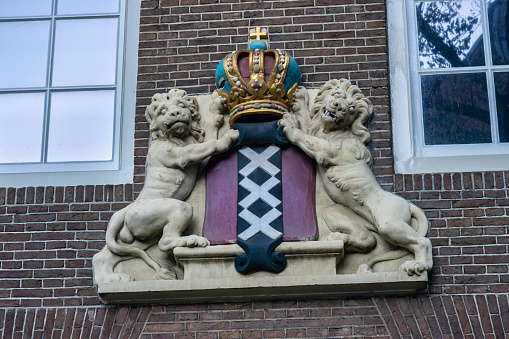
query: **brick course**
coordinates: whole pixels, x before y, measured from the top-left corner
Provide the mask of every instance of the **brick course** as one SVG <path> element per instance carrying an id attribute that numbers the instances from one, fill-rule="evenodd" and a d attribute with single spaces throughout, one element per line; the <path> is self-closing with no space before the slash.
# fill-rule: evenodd
<path id="1" fill-rule="evenodd" d="M 301 337 L 429 337 L 499 338 L 509 335 L 509 265 L 508 198 L 509 171 L 462 173 L 429 173 L 410 175 L 394 174 L 392 154 L 385 2 L 381 0 L 289 0 L 283 1 L 227 0 L 143 0 L 141 12 L 134 160 L 135 164 L 133 183 L 122 185 L 95 185 L 59 187 L 0 188 L 0 336 L 4 338 L 19 337 L 24 333 L 26 337 L 97 338 L 220 338 Z M 104 246 L 105 229 L 111 215 L 135 199 L 144 181 L 144 165 L 148 147 L 148 126 L 143 113 L 153 94 L 177 87 L 194 94 L 213 92 L 216 63 L 227 53 L 245 47 L 248 26 L 268 26 L 272 47 L 286 49 L 297 61 L 303 73 L 303 86 L 316 88 L 329 79 L 345 77 L 359 86 L 375 105 L 375 114 L 369 125 L 372 135 L 370 149 L 374 158 L 374 171 L 383 188 L 393 191 L 423 208 L 430 221 L 435 265 L 427 293 L 409 297 L 359 298 L 324 300 L 288 300 L 259 302 L 130 307 L 108 307 L 101 305 L 92 282 L 91 258 Z"/>
<path id="2" fill-rule="evenodd" d="M 108 307 L 24 308 L 0 309 L 0 316 L 4 319 L 3 338 L 20 337 L 22 333 L 31 338 L 204 338 L 253 338 L 268 337 L 272 338 L 339 337 L 367 337 L 396 338 L 408 337 L 417 338 L 463 337 L 468 338 L 499 338 L 509 331 L 508 306 L 507 295 L 486 294 L 482 295 L 450 295 L 432 296 L 428 298 L 400 297 L 286 301 L 180 305 L 162 306 Z"/>

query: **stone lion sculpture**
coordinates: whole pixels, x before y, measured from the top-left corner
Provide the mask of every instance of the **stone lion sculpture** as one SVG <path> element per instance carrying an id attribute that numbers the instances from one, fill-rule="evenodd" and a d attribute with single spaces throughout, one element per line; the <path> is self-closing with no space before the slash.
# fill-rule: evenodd
<path id="1" fill-rule="evenodd" d="M 402 263 L 400 269 L 410 275 L 420 275 L 432 268 L 431 242 L 425 236 L 428 229 L 428 222 L 422 210 L 400 197 L 385 191 L 380 187 L 370 169 L 371 155 L 365 145 L 370 141 L 370 135 L 364 124 L 372 113 L 372 105 L 357 86 L 353 85 L 346 79 L 328 81 L 319 91 L 312 107 L 310 122 L 306 132 L 298 128 L 298 123 L 292 115 L 286 114 L 280 122 L 288 139 L 316 161 L 327 193 L 336 204 L 324 210 L 323 217 L 332 232 L 328 238 L 344 240 L 346 249 L 362 252 L 369 252 L 376 244 L 376 240 L 370 230 L 379 233 L 381 237 L 390 243 L 404 248 L 414 253 L 416 259 Z M 359 271 L 371 271 L 371 266 L 380 261 L 401 258 L 408 252 L 399 250 L 405 254 L 386 255 L 385 259 L 380 258 L 360 266 Z M 363 218 L 363 222 L 359 222 L 359 216 Z"/>
<path id="2" fill-rule="evenodd" d="M 238 131 L 230 130 L 220 139 L 203 141 L 203 132 L 200 126 L 200 116 L 196 99 L 188 95 L 185 91 L 172 89 L 167 94 L 154 94 L 151 104 L 147 107 L 145 115 L 148 122 L 152 141 L 149 148 L 146 163 L 146 175 L 144 187 L 136 201 L 117 212 L 110 219 L 106 234 L 106 247 L 93 258 L 96 282 L 109 282 L 134 280 L 132 276 L 122 273 L 114 273 L 115 266 L 122 260 L 140 258 L 155 271 L 155 279 L 176 279 L 175 273 L 163 267 L 147 254 L 146 250 L 157 243 L 161 251 L 171 253 L 174 248 L 180 246 L 193 247 L 210 245 L 206 238 L 195 235 L 182 236 L 183 231 L 188 227 L 193 215 L 193 206 L 184 201 L 189 195 L 194 187 L 201 162 L 214 154 L 224 152 L 234 144 L 238 137 Z"/>

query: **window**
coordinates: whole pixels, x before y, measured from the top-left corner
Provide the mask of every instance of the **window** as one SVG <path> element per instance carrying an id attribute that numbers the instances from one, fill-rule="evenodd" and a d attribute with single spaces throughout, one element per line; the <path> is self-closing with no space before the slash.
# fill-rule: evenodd
<path id="1" fill-rule="evenodd" d="M 132 176 L 135 92 L 140 1 L 112 0 L 90 0 L 86 1 L 64 0 L 2 0 L 0 7 L 0 186 L 95 184 L 131 182 Z"/>
<path id="2" fill-rule="evenodd" d="M 400 173 L 499 170 L 509 168 L 509 38 L 507 34 L 509 18 L 509 6 L 507 0 L 463 0 L 435 1 L 402 0 L 388 2 L 388 13 L 394 146 L 396 171 Z M 401 39 L 401 31 L 406 34 L 406 39 Z"/>

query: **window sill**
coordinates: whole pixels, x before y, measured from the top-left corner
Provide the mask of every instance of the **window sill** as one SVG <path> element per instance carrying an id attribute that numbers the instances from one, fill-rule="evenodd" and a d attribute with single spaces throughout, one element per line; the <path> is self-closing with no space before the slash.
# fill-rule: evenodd
<path id="1" fill-rule="evenodd" d="M 0 174 L 0 187 L 26 187 L 49 186 L 66 186 L 87 185 L 124 184 L 133 182 L 133 166 L 125 169 L 112 171 L 66 172 L 25 173 Z"/>
<path id="2" fill-rule="evenodd" d="M 436 157 L 417 157 L 401 158 L 395 157 L 395 172 L 399 174 L 435 173 L 479 172 L 486 171 L 501 171 L 509 169 L 509 155 L 505 154 L 503 155 L 480 155 L 458 156 Z"/>

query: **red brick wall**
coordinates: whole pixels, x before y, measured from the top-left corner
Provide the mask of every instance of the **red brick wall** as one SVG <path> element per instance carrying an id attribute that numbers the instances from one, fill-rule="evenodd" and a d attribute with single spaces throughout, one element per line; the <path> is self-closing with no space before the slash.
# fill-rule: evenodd
<path id="1" fill-rule="evenodd" d="M 395 175 L 393 170 L 387 65 L 386 14 L 383 0 L 263 0 L 260 5 L 257 0 L 142 0 L 138 80 L 134 184 L 97 186 L 0 188 L 0 330 L 4 338 L 20 337 L 23 331 L 26 337 L 97 338 L 141 337 L 146 338 L 219 338 L 381 336 L 390 337 L 503 337 L 509 333 L 508 219 L 507 215 L 509 172 Z M 185 89 L 191 93 L 210 93 L 213 89 L 214 72 L 218 61 L 228 52 L 245 47 L 248 27 L 257 25 L 268 27 L 272 46 L 288 50 L 301 66 L 305 86 L 316 87 L 333 78 L 348 78 L 360 86 L 375 106 L 375 114 L 369 126 L 373 137 L 371 148 L 374 158 L 374 171 L 385 188 L 394 191 L 422 207 L 430 219 L 435 265 L 430 278 L 429 293 L 407 297 L 385 298 L 356 298 L 325 300 L 289 300 L 269 302 L 223 303 L 136 307 L 106 307 L 101 304 L 92 283 L 91 258 L 103 245 L 108 217 L 134 199 L 144 180 L 144 165 L 148 144 L 148 128 L 143 114 L 152 94 L 174 87 Z"/>
<path id="2" fill-rule="evenodd" d="M 417 298 L 371 298 L 367 299 L 276 301 L 271 302 L 221 303 L 186 305 L 129 307 L 23 308 L 0 309 L 0 317 L 4 318 L 3 338 L 20 337 L 23 331 L 28 338 L 165 338 L 330 338 L 335 337 L 426 338 L 503 338 L 509 327 L 507 316 L 509 308 L 507 295 L 435 295 Z M 505 314 L 504 318 L 499 317 L 501 312 Z"/>
<path id="3" fill-rule="evenodd" d="M 296 60 L 303 74 L 303 85 L 307 87 L 318 87 L 330 79 L 348 78 L 359 86 L 375 105 L 376 113 L 370 124 L 373 139 L 371 145 L 375 157 L 374 166 L 379 179 L 390 188 L 393 182 L 390 133 L 389 101 L 386 30 L 384 1 L 360 0 L 337 1 L 331 0 L 264 1 L 260 5 L 257 0 L 163 0 L 142 2 L 140 35 L 137 120 L 136 131 L 136 155 L 142 155 L 136 163 L 135 183 L 143 183 L 144 159 L 147 149 L 148 126 L 145 122 L 144 111 L 153 94 L 175 87 L 184 89 L 190 93 L 209 93 L 215 90 L 214 77 L 218 62 L 229 52 L 247 48 L 248 27 L 262 26 L 268 28 L 272 48 L 286 49 Z"/>

